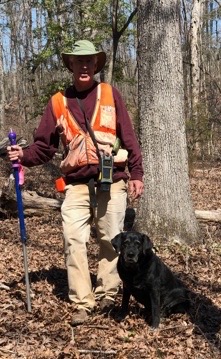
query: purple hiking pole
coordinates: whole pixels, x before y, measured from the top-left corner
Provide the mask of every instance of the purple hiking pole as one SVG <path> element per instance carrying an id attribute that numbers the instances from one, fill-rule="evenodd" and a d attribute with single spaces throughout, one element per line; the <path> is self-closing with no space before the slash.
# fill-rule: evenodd
<path id="1" fill-rule="evenodd" d="M 28 267 L 27 254 L 26 241 L 27 241 L 25 224 L 22 197 L 21 190 L 19 182 L 19 165 L 18 161 L 12 161 L 12 165 L 15 182 L 15 186 L 17 202 L 18 213 L 20 229 L 21 243 L 22 241 L 23 251 L 24 266 L 25 272 L 26 292 L 27 302 L 27 308 L 28 312 L 31 312 L 30 288 L 29 282 Z M 10 141 L 11 145 L 16 145 L 16 133 L 11 130 L 8 136 L 8 137 Z"/>

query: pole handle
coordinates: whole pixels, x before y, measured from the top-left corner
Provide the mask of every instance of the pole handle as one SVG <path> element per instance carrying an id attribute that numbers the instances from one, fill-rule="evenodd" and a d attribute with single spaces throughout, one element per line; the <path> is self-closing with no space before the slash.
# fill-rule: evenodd
<path id="1" fill-rule="evenodd" d="M 17 144 L 16 137 L 17 137 L 15 132 L 14 132 L 11 128 L 10 131 L 8 135 L 9 140 L 11 145 L 12 146 Z M 13 160 L 15 161 L 12 161 L 12 166 L 13 168 L 18 167 L 19 167 L 19 164 L 17 160 Z"/>
<path id="2" fill-rule="evenodd" d="M 16 137 L 17 137 L 15 132 L 11 129 L 8 135 L 9 140 L 11 145 L 16 145 L 17 141 L 16 142 Z"/>

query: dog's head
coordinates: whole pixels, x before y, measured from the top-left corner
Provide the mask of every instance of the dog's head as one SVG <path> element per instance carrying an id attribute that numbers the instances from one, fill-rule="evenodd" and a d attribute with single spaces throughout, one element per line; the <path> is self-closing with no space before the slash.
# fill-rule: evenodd
<path id="1" fill-rule="evenodd" d="M 118 254 L 120 253 L 124 260 L 124 262 L 131 265 L 137 263 L 140 257 L 145 255 L 150 251 L 152 250 L 153 246 L 152 242 L 151 241 L 147 235 L 134 231 L 129 231 L 127 232 L 122 232 L 115 236 L 111 241 L 112 244 L 115 250 Z"/>

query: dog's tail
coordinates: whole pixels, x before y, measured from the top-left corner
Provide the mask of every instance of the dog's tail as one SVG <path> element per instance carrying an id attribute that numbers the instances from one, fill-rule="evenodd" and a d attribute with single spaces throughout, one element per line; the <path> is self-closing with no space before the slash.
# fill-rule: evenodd
<path id="1" fill-rule="evenodd" d="M 180 313 L 187 313 L 190 308 L 190 301 L 187 290 L 184 288 L 176 288 L 169 292 L 168 294 L 164 300 L 162 304 L 161 310 L 163 315 L 168 316 L 171 314 Z"/>

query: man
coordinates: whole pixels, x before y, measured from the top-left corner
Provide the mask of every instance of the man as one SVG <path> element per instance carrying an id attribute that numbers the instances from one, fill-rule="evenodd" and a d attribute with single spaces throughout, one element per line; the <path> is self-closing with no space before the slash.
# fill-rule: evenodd
<path id="1" fill-rule="evenodd" d="M 140 197 L 143 191 L 143 173 L 141 153 L 129 116 L 119 92 L 109 84 L 99 83 L 94 79 L 94 75 L 102 70 L 106 61 L 106 54 L 101 51 L 97 51 L 92 43 L 86 40 L 76 41 L 72 53 L 62 53 L 63 62 L 73 75 L 73 85 L 67 88 L 64 93 L 60 92 L 52 96 L 45 110 L 38 128 L 35 134 L 34 143 L 27 148 L 23 149 L 17 145 L 8 147 L 8 153 L 10 161 L 17 160 L 23 165 L 29 167 L 43 164 L 50 160 L 58 149 L 60 137 L 67 151 L 67 155 L 61 163 L 61 168 L 65 181 L 65 198 L 61 208 L 64 238 L 64 247 L 68 278 L 69 296 L 74 305 L 72 325 L 77 325 L 87 320 L 99 300 L 101 310 L 108 309 L 113 305 L 120 281 L 116 268 L 117 256 L 110 242 L 113 237 L 123 230 L 127 199 L 127 189 L 131 198 L 136 199 Z M 93 291 L 89 272 L 87 254 L 87 243 L 89 239 L 92 219 L 96 225 L 97 237 L 100 248 L 98 263 L 97 281 L 95 290 Z M 118 137 L 121 142 L 121 148 L 118 153 L 112 152 Z M 102 174 L 101 163 L 105 157 L 108 167 Z M 129 178 L 125 170 L 126 164 L 129 172 Z M 105 179 L 102 184 L 103 177 L 112 177 Z M 113 175 L 113 183 L 110 184 Z"/>

